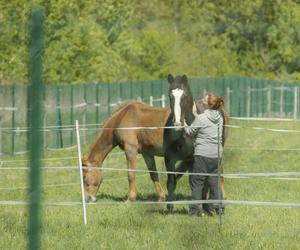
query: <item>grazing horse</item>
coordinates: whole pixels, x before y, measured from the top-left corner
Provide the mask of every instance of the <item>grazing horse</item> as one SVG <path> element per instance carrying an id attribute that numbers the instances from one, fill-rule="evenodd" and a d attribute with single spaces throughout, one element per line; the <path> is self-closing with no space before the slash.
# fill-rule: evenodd
<path id="1" fill-rule="evenodd" d="M 174 126 L 174 129 L 166 129 L 164 134 L 165 160 L 166 168 L 168 172 L 167 185 L 168 192 L 167 201 L 173 201 L 176 184 L 179 179 L 186 170 L 193 165 L 193 154 L 194 150 L 193 145 L 193 139 L 186 135 L 181 128 L 186 124 L 190 126 L 195 117 L 193 111 L 194 100 L 186 76 L 176 76 L 175 78 L 170 74 L 168 75 L 169 89 L 169 93 L 171 113 L 167 121 L 166 126 Z M 223 125 L 222 142 L 224 147 L 224 145 L 227 134 L 227 127 L 224 125 L 228 124 L 228 117 L 222 109 L 221 111 L 224 123 Z M 209 193 L 208 186 L 206 184 L 202 199 L 207 199 Z M 221 181 L 221 186 L 223 194 L 223 197 L 226 197 L 224 186 L 224 179 L 222 176 Z M 173 208 L 173 205 L 168 203 L 167 207 L 170 212 Z M 175 165 L 178 160 L 182 160 L 177 169 L 175 169 Z M 203 112 L 205 109 L 200 110 L 198 106 L 198 112 Z M 176 174 L 173 173 L 177 171 L 182 173 Z M 221 172 L 223 173 L 223 168 L 221 168 Z"/>
<path id="2" fill-rule="evenodd" d="M 170 108 L 158 108 L 152 107 L 144 103 L 137 101 L 130 101 L 120 106 L 108 119 L 104 124 L 101 130 L 90 147 L 87 156 L 82 160 L 83 170 L 83 176 L 86 201 L 95 201 L 97 193 L 102 182 L 101 166 L 106 157 L 112 149 L 118 146 L 125 152 L 127 162 L 128 172 L 129 189 L 128 192 L 128 201 L 135 201 L 137 194 L 135 180 L 135 170 L 137 166 L 137 155 L 141 153 L 150 172 L 150 177 L 154 184 L 158 197 L 159 202 L 165 200 L 165 194 L 160 184 L 155 163 L 154 156 L 164 156 L 163 141 L 164 127 L 170 114 Z"/>

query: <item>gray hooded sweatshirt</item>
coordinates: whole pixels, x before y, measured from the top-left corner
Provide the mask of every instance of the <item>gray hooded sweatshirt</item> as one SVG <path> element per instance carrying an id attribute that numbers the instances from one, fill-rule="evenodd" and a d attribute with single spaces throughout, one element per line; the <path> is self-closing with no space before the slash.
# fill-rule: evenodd
<path id="1" fill-rule="evenodd" d="M 185 127 L 185 132 L 190 136 L 194 137 L 194 155 L 198 155 L 210 158 L 218 158 L 218 149 L 219 151 L 219 156 L 222 157 L 223 150 L 222 145 L 223 118 L 219 110 L 206 109 L 203 113 L 196 116 L 193 122 L 190 127 Z M 219 137 L 218 134 L 218 124 L 219 126 Z M 218 136 L 219 138 L 219 147 L 218 144 Z"/>

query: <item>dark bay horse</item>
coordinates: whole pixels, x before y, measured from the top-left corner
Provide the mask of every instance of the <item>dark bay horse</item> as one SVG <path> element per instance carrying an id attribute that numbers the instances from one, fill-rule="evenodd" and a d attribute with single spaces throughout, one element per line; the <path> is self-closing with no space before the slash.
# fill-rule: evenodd
<path id="1" fill-rule="evenodd" d="M 172 202 L 174 199 L 174 193 L 177 182 L 182 175 L 181 173 L 184 172 L 193 165 L 193 154 L 194 150 L 193 143 L 193 139 L 186 135 L 181 128 L 186 124 L 190 126 L 195 117 L 193 112 L 194 100 L 186 76 L 176 76 L 175 78 L 170 74 L 168 75 L 169 89 L 169 93 L 171 113 L 167 121 L 166 126 L 174 126 L 174 129 L 166 129 L 164 132 L 164 140 L 165 162 L 168 173 L 167 184 L 168 193 L 167 200 Z M 224 147 L 225 140 L 227 136 L 227 127 L 224 125 L 228 124 L 228 115 L 221 109 L 221 113 L 223 117 L 223 125 L 222 142 Z M 208 186 L 206 184 L 202 199 L 207 199 L 209 193 Z M 224 186 L 224 178 L 221 176 L 221 188 L 223 193 L 223 197 L 226 197 Z M 174 207 L 171 203 L 167 205 L 169 212 Z M 204 112 L 204 107 L 198 107 L 198 113 Z M 182 160 L 177 169 L 175 169 L 175 165 L 178 160 Z M 174 174 L 174 172 L 182 172 L 179 174 Z M 221 172 L 223 173 L 223 168 L 221 168 Z"/>
<path id="2" fill-rule="evenodd" d="M 193 163 L 193 154 L 194 150 L 192 138 L 186 136 L 182 129 L 185 123 L 190 126 L 194 119 L 193 111 L 192 113 L 194 102 L 193 97 L 185 75 L 173 77 L 170 73 L 168 76 L 169 90 L 168 94 L 170 99 L 170 104 L 171 112 L 166 124 L 166 126 L 174 126 L 174 129 L 166 129 L 164 132 L 164 137 L 165 165 L 168 172 L 167 182 L 167 188 L 168 192 L 167 201 L 174 201 L 174 193 L 178 179 L 183 175 L 178 175 L 174 174 L 176 163 L 181 160 L 181 162 L 177 170 L 179 172 L 185 172 Z M 170 212 L 173 208 L 173 205 L 168 203 L 167 207 Z"/>

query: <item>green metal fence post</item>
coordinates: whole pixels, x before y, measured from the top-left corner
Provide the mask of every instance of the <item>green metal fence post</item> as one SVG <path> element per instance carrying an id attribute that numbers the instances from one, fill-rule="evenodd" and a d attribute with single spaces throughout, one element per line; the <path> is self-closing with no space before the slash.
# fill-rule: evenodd
<path id="1" fill-rule="evenodd" d="M 107 102 L 107 112 L 109 116 L 111 112 L 110 106 L 111 98 L 111 94 L 110 83 L 107 83 L 107 95 L 108 93 Z"/>
<path id="2" fill-rule="evenodd" d="M 294 108 L 293 112 L 294 112 L 293 116 L 294 120 L 297 120 L 298 116 L 298 87 L 295 86 L 294 89 Z"/>
<path id="3" fill-rule="evenodd" d="M 11 87 L 12 95 L 12 126 L 13 130 L 12 128 L 11 141 L 11 154 L 14 155 L 15 151 L 15 126 L 16 128 L 15 120 L 15 113 L 16 109 L 15 104 L 15 86 L 13 86 Z"/>
<path id="4" fill-rule="evenodd" d="M 70 124 L 74 125 L 74 98 L 73 96 L 74 92 L 74 88 L 72 84 L 70 86 L 70 100 L 71 104 L 70 109 Z M 71 137 L 70 140 L 70 144 L 72 147 L 73 143 L 73 138 L 74 134 L 73 129 L 71 129 L 70 136 Z"/>
<path id="5" fill-rule="evenodd" d="M 96 86 L 96 124 L 99 124 L 100 123 L 99 116 L 100 98 L 99 100 L 99 83 L 97 83 Z"/>
<path id="6" fill-rule="evenodd" d="M 56 103 L 57 117 L 56 121 L 57 131 L 57 140 L 56 142 L 57 148 L 62 148 L 63 146 L 62 129 L 62 123 L 61 112 L 60 97 L 60 93 L 61 91 L 60 86 L 56 86 Z"/>
<path id="7" fill-rule="evenodd" d="M 268 89 L 267 92 L 268 90 L 267 95 L 267 101 L 268 99 L 267 106 L 267 111 L 268 117 L 271 117 L 272 111 L 272 87 L 269 82 L 267 89 Z"/>
<path id="8" fill-rule="evenodd" d="M 133 99 L 133 83 L 131 80 L 129 84 L 130 84 L 130 99 Z"/>
<path id="9" fill-rule="evenodd" d="M 30 77 L 31 85 L 29 97 L 30 117 L 30 131 L 29 135 L 30 153 L 30 160 L 31 164 L 30 173 L 30 188 L 29 192 L 30 202 L 30 212 L 28 236 L 29 236 L 29 242 L 28 247 L 35 250 L 40 248 L 40 232 L 41 228 L 40 217 L 40 179 L 41 159 L 43 146 L 43 137 L 41 132 L 42 116 L 42 110 L 41 106 L 42 96 L 42 63 L 43 41 L 43 28 L 44 12 L 42 8 L 34 8 L 31 13 L 29 52 L 30 57 L 29 66 Z"/>
<path id="10" fill-rule="evenodd" d="M 43 115 L 43 143 L 45 149 L 47 146 L 47 128 L 46 130 L 47 124 L 47 117 L 46 100 L 46 89 L 43 85 L 42 96 L 43 96 L 42 100 L 43 110 L 44 110 Z"/>
<path id="11" fill-rule="evenodd" d="M 259 81 L 258 84 L 260 90 L 259 93 L 260 104 L 259 111 L 259 115 L 260 117 L 264 117 L 265 116 L 266 100 L 266 85 L 263 81 Z"/>
<path id="12" fill-rule="evenodd" d="M 252 92 L 250 89 L 250 94 L 251 101 L 249 102 L 250 110 L 250 117 L 255 117 L 256 115 L 256 106 L 257 100 L 256 98 L 257 94 L 256 83 L 255 79 L 250 79 L 250 88 L 251 90 L 252 88 Z"/>
<path id="13" fill-rule="evenodd" d="M 2 118 L 0 115 L 0 161 L 2 157 L 2 140 L 3 142 L 2 135 Z"/>
<path id="14" fill-rule="evenodd" d="M 225 104 L 227 112 L 230 114 L 230 106 L 231 108 L 230 104 L 231 98 L 230 100 L 230 95 L 231 91 L 230 87 L 227 87 L 226 90 L 226 104 Z"/>
<path id="15" fill-rule="evenodd" d="M 281 86 L 279 92 L 279 117 L 282 118 L 283 118 L 283 108 L 284 92 L 284 86 Z"/>
<path id="16" fill-rule="evenodd" d="M 83 137 L 83 143 L 86 144 L 87 142 L 87 133 L 86 129 L 87 121 L 87 107 L 88 103 L 87 98 L 87 84 L 84 84 L 83 87 L 83 91 L 84 89 L 83 94 L 84 103 L 85 107 L 84 105 L 83 120 L 83 126 L 84 130 Z"/>
<path id="17" fill-rule="evenodd" d="M 247 82 L 246 91 L 246 117 L 251 117 L 251 82 Z"/>

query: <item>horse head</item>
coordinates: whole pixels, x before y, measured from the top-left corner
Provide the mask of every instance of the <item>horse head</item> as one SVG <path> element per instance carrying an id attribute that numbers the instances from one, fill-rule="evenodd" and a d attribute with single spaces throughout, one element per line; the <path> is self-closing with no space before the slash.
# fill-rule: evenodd
<path id="1" fill-rule="evenodd" d="M 169 93 L 171 113 L 172 118 L 173 126 L 178 128 L 182 126 L 186 123 L 189 125 L 191 124 L 194 118 L 192 111 L 194 102 L 193 101 L 193 97 L 190 89 L 186 75 L 173 77 L 170 73 L 168 76 L 169 88 Z"/>
<path id="2" fill-rule="evenodd" d="M 90 201 L 95 202 L 96 200 L 96 195 L 101 184 L 102 180 L 102 176 L 100 168 L 95 167 L 92 163 L 85 159 L 82 160 L 83 174 L 84 190 L 85 194 L 85 198 L 86 202 Z"/>

